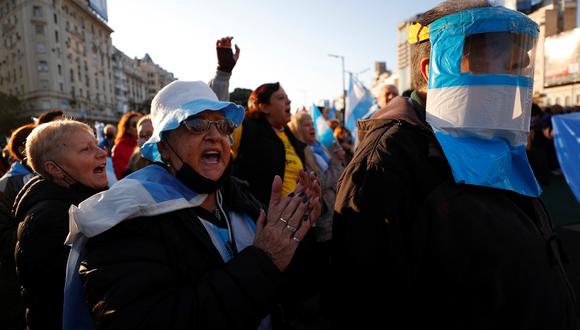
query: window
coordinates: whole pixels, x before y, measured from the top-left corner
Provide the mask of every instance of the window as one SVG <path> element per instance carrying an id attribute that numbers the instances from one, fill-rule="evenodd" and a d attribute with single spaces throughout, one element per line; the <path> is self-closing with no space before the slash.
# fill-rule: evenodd
<path id="1" fill-rule="evenodd" d="M 48 89 L 49 87 L 49 80 L 48 80 L 42 79 L 44 80 L 40 80 L 40 88 L 43 89 Z"/>
<path id="2" fill-rule="evenodd" d="M 59 40 L 59 34 L 57 30 L 55 30 L 55 42 L 57 42 L 58 44 Z"/>
<path id="3" fill-rule="evenodd" d="M 56 14 L 53 15 L 54 23 L 57 24 L 58 24 L 58 19 Z"/>
<path id="4" fill-rule="evenodd" d="M 46 47 L 44 43 L 40 42 L 36 44 L 36 49 L 37 53 L 42 54 L 46 53 Z"/>
<path id="5" fill-rule="evenodd" d="M 42 24 L 35 24 L 35 31 L 37 35 L 43 35 L 44 33 L 44 25 Z"/>
<path id="6" fill-rule="evenodd" d="M 59 77 L 61 74 L 62 76 L 62 67 L 59 63 L 57 67 Z"/>
<path id="7" fill-rule="evenodd" d="M 60 90 L 62 92 L 64 92 L 64 86 L 62 82 L 59 84 Z"/>
<path id="8" fill-rule="evenodd" d="M 560 98 L 558 97 L 556 97 L 554 103 L 554 104 L 558 104 L 559 106 L 560 102 Z"/>
<path id="9" fill-rule="evenodd" d="M 33 6 L 33 16 L 36 17 L 42 17 L 42 8 L 39 6 Z"/>
<path id="10" fill-rule="evenodd" d="M 41 72 L 48 72 L 48 65 L 47 61 L 39 61 L 38 64 L 38 71 Z"/>
<path id="11" fill-rule="evenodd" d="M 74 70 L 72 69 L 70 69 L 70 81 L 73 82 L 74 82 Z"/>
<path id="12" fill-rule="evenodd" d="M 565 104 L 563 105 L 568 106 L 570 105 L 570 97 L 568 96 L 566 96 L 564 102 Z"/>

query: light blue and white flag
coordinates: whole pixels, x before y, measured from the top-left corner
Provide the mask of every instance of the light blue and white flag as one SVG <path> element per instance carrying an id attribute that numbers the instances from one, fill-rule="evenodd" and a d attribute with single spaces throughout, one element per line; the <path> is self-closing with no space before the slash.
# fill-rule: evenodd
<path id="1" fill-rule="evenodd" d="M 76 206 L 72 205 L 69 211 L 69 234 L 64 244 L 72 245 L 67 264 L 66 276 L 64 292 L 63 319 L 63 329 L 94 329 L 88 309 L 83 300 L 82 286 L 78 274 L 79 265 L 84 253 L 84 246 L 89 237 L 93 237 L 102 233 L 125 220 L 143 216 L 152 216 L 201 205 L 208 195 L 193 192 L 161 166 L 155 165 L 150 165 L 130 175 L 114 184 L 110 189 L 94 195 Z"/>
<path id="2" fill-rule="evenodd" d="M 357 125 L 357 121 L 361 119 L 369 110 L 375 101 L 368 89 L 357 79 L 349 72 L 350 80 L 349 89 L 346 102 L 345 127 L 350 130 L 351 133 L 354 133 Z"/>
<path id="3" fill-rule="evenodd" d="M 321 142 L 326 148 L 330 150 L 332 145 L 336 140 L 330 127 L 325 119 L 322 115 L 317 106 L 313 104 L 312 109 L 312 117 L 316 133 L 317 140 Z"/>
<path id="4" fill-rule="evenodd" d="M 554 138 L 554 143 L 561 168 L 568 184 L 580 203 L 580 117 L 580 113 L 570 113 L 572 114 L 556 115 L 551 118 L 553 126 Z"/>

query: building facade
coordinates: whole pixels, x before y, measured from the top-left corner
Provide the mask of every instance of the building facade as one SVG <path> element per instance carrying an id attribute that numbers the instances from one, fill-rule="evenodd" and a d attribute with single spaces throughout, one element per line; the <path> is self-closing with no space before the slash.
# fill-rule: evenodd
<path id="1" fill-rule="evenodd" d="M 98 119 L 112 119 L 114 115 L 113 79 L 111 65 L 112 44 L 110 36 L 112 29 L 88 7 L 87 1 L 73 0 L 1 0 L 0 5 L 0 23 L 2 27 L 0 55 L 0 91 L 19 97 L 23 103 L 23 116 L 33 116 L 53 108 L 60 108 L 69 116 L 81 119 L 93 120 Z"/>
<path id="2" fill-rule="evenodd" d="M 153 61 L 149 54 L 145 54 L 143 59 L 138 60 L 138 66 L 144 74 L 145 76 L 146 92 L 145 90 L 146 100 L 150 102 L 158 91 L 168 84 L 176 79 L 172 73 L 167 71 L 154 62 Z"/>
<path id="3" fill-rule="evenodd" d="M 86 121 L 97 121 L 116 122 L 122 114 L 128 111 L 148 112 L 151 100 L 158 90 L 175 79 L 172 73 L 168 72 L 152 61 L 148 54 L 142 59 L 132 59 L 113 47 L 111 37 L 112 30 L 101 16 L 89 6 L 89 1 L 75 0 L 0 0 L 0 92 L 18 97 L 23 103 L 22 117 L 30 117 L 55 108 L 63 110 L 67 116 Z"/>

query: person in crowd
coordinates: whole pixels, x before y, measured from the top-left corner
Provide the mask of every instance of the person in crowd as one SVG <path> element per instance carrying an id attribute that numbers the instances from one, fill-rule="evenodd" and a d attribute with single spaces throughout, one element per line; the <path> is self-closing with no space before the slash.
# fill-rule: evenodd
<path id="1" fill-rule="evenodd" d="M 320 303 L 320 292 L 328 289 L 328 278 L 333 275 L 329 272 L 330 256 L 330 248 L 332 237 L 332 223 L 336 192 L 337 182 L 344 169 L 344 152 L 338 143 L 333 144 L 334 149 L 329 152 L 316 138 L 315 130 L 312 118 L 306 111 L 298 111 L 292 118 L 288 126 L 296 138 L 308 146 L 304 149 L 305 161 L 305 169 L 316 174 L 317 179 L 321 187 L 321 215 L 315 224 L 313 229 L 316 241 L 314 252 L 317 260 L 316 265 L 320 274 L 317 284 L 318 294 L 309 300 L 305 301 L 298 313 L 303 324 L 314 324 L 320 327 L 325 327 L 327 320 L 321 318 Z"/>
<path id="2" fill-rule="evenodd" d="M 350 162 L 353 156 L 354 152 L 354 144 L 352 134 L 344 125 L 340 125 L 333 130 L 333 134 L 345 153 L 345 162 L 348 163 Z"/>
<path id="3" fill-rule="evenodd" d="M 279 82 L 262 84 L 251 93 L 248 102 L 248 108 L 243 123 L 234 133 L 234 144 L 232 148 L 235 158 L 233 169 L 233 174 L 238 177 L 249 182 L 252 194 L 265 205 L 267 205 L 271 194 L 271 183 L 276 174 L 283 179 L 282 197 L 295 190 L 299 171 L 304 168 L 304 144 L 296 139 L 294 135 L 287 126 L 291 119 L 291 102 Z"/>
<path id="4" fill-rule="evenodd" d="M 58 109 L 54 109 L 41 114 L 37 117 L 37 122 L 35 123 L 39 125 L 41 124 L 50 122 L 58 120 L 64 119 L 64 113 L 62 110 Z"/>
<path id="5" fill-rule="evenodd" d="M 216 94 L 219 100 L 225 101 L 229 101 L 229 81 L 231 77 L 233 69 L 240 57 L 240 48 L 235 44 L 235 54 L 232 49 L 232 43 L 233 37 L 229 36 L 230 37 L 222 37 L 216 41 L 216 50 L 218 65 L 215 77 L 209 81 L 209 85 Z"/>
<path id="6" fill-rule="evenodd" d="M 111 157 L 112 150 L 115 144 L 116 130 L 115 126 L 110 124 L 106 124 L 103 130 L 103 137 L 101 141 L 99 141 L 99 147 L 107 152 L 108 156 Z"/>
<path id="7" fill-rule="evenodd" d="M 208 85 L 202 82 L 174 81 L 162 89 L 153 99 L 151 115 L 154 129 L 153 135 L 141 148 L 142 155 L 156 163 L 131 174 L 107 190 L 90 198 L 71 210 L 71 231 L 68 240 L 83 258 L 79 268 L 79 260 L 69 260 L 69 269 L 79 270 L 80 279 L 96 328 L 172 329 L 267 329 L 276 323 L 275 305 L 286 295 L 295 291 L 286 285 L 311 281 L 306 272 L 294 279 L 292 270 L 300 269 L 297 249 L 302 248 L 302 240 L 320 213 L 320 187 L 315 178 L 301 171 L 296 189 L 288 195 L 281 195 L 282 181 L 279 176 L 272 179 L 268 210 L 251 194 L 246 183 L 231 175 L 230 135 L 243 118 L 243 108 L 232 103 L 219 101 Z M 77 305 L 72 295 L 64 307 Z M 65 290 L 79 286 L 73 278 Z"/>
<path id="8" fill-rule="evenodd" d="M 336 119 L 330 119 L 332 120 L 328 120 L 328 124 L 331 130 L 334 132 L 334 130 L 340 126 L 340 122 Z"/>
<path id="9" fill-rule="evenodd" d="M 479 0 L 450 0 L 421 15 L 409 28 L 409 40 L 412 44 L 412 80 L 416 90 L 409 100 L 398 96 L 369 120 L 359 122 L 358 131 L 362 142 L 339 180 L 333 230 L 331 313 L 334 326 L 368 328 L 380 324 L 382 328 L 509 329 L 575 329 L 574 297 L 561 260 L 561 250 L 553 233 L 547 212 L 537 197 L 541 191 L 525 156 L 532 92 L 533 64 L 530 60 L 538 33 L 538 26 L 523 14 Z"/>
<path id="10" fill-rule="evenodd" d="M 138 143 L 130 159 L 126 169 L 123 174 L 123 177 L 128 175 L 148 165 L 153 163 L 147 159 L 142 157 L 140 149 L 147 140 L 152 136 L 153 132 L 153 127 L 150 114 L 145 116 L 141 117 L 137 124 Z"/>
<path id="11" fill-rule="evenodd" d="M 98 147 L 95 135 L 89 125 L 73 120 L 64 119 L 40 125 L 33 130 L 26 140 L 26 158 L 28 163 L 38 175 L 27 182 L 18 195 L 14 205 L 15 220 L 19 223 L 16 248 L 16 260 L 17 270 L 26 309 L 26 324 L 28 329 L 62 329 L 63 290 L 65 281 L 65 271 L 69 248 L 63 244 L 68 232 L 68 210 L 71 205 L 75 205 L 93 194 L 106 188 L 107 182 L 105 171 L 106 152 Z"/>
<path id="12" fill-rule="evenodd" d="M 399 96 L 399 92 L 396 86 L 395 86 L 391 84 L 385 84 L 381 89 L 379 94 L 377 98 L 377 104 L 379 108 L 380 109 L 384 108 L 391 100 L 398 96 Z"/>
<path id="13" fill-rule="evenodd" d="M 132 153 L 137 145 L 137 123 L 142 116 L 140 113 L 134 112 L 128 112 L 122 116 L 117 126 L 117 133 L 114 146 L 111 153 L 115 175 L 120 180 L 123 176 L 123 172 L 126 168 Z"/>
<path id="14" fill-rule="evenodd" d="M 7 147 L 10 153 L 11 157 L 14 161 L 9 170 L 0 180 L 0 312 L 0 323 L 8 329 L 20 329 L 24 328 L 24 311 L 16 274 L 16 267 L 14 259 L 14 254 L 16 242 L 17 223 L 14 219 L 11 214 L 12 207 L 18 193 L 26 183 L 35 175 L 32 170 L 26 163 L 24 153 L 26 140 L 28 136 L 36 126 L 35 124 L 27 124 L 18 128 L 12 133 Z"/>

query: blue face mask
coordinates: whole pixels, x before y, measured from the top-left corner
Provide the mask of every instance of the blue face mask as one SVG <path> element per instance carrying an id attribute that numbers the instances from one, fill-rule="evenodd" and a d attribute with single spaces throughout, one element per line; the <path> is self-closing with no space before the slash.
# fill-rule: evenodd
<path id="1" fill-rule="evenodd" d="M 510 190 L 524 195 L 537 197 L 542 192 L 528 163 L 525 151 L 529 129 L 533 87 L 534 48 L 538 33 L 538 26 L 523 14 L 501 7 L 490 7 L 465 10 L 442 18 L 432 23 L 429 27 L 431 45 L 427 105 L 427 120 L 432 127 L 451 167 L 456 182 Z"/>

